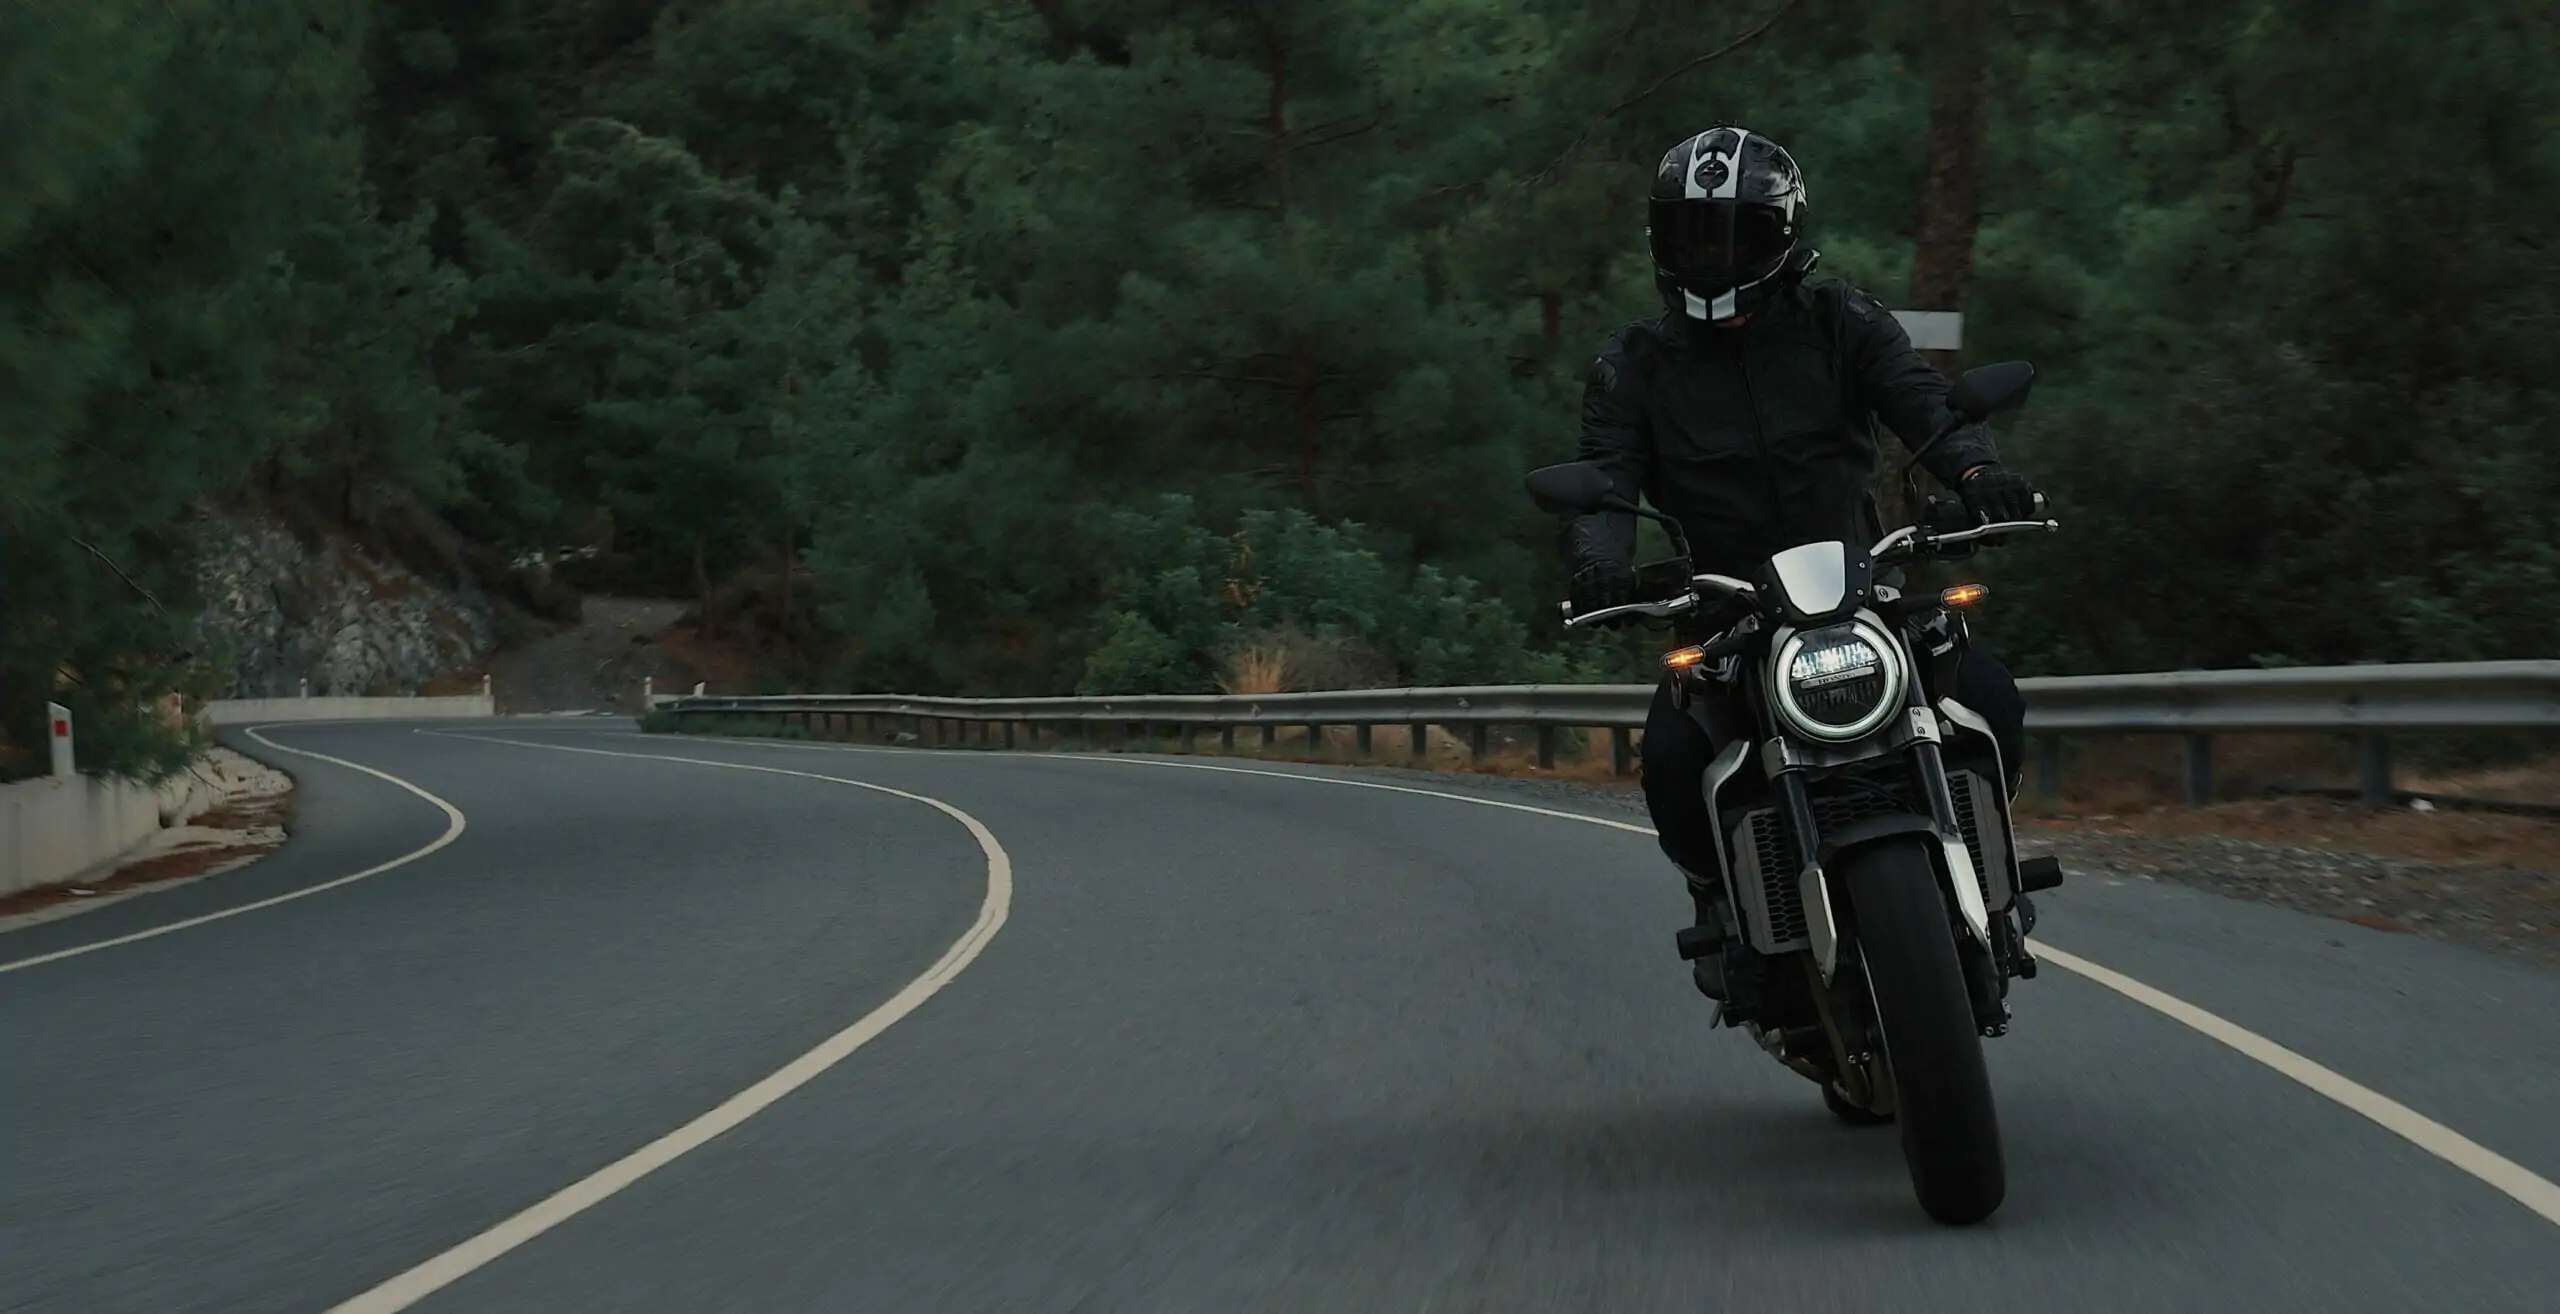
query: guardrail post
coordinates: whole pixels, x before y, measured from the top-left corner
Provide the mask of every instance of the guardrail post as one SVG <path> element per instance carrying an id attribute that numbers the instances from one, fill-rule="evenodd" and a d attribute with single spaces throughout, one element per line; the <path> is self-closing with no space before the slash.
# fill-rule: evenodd
<path id="1" fill-rule="evenodd" d="M 1429 724 L 1424 722 L 1415 722 L 1410 725 L 1410 755 L 1417 760 L 1425 758 L 1428 750 Z"/>
<path id="2" fill-rule="evenodd" d="M 48 703 L 46 707 L 51 754 L 50 769 L 53 777 L 66 779 L 76 775 L 72 719 L 70 711 L 60 704 Z"/>
<path id="3" fill-rule="evenodd" d="M 2380 807 L 2389 806 L 2394 799 L 2393 776 L 2388 737 L 2380 732 L 2362 736 L 2359 745 L 2359 771 L 2362 800 L 2367 806 Z"/>
<path id="4" fill-rule="evenodd" d="M 1365 758 L 1371 754 L 1373 745 L 1373 726 L 1367 723 L 1361 723 L 1355 727 L 1355 747 L 1358 755 Z"/>
<path id="5" fill-rule="evenodd" d="M 1556 727 L 1550 723 L 1537 725 L 1537 759 L 1540 769 L 1550 770 L 1554 768 L 1556 756 Z"/>
<path id="6" fill-rule="evenodd" d="M 1468 727 L 1470 752 L 1473 759 L 1480 760 L 1487 754 L 1489 746 L 1489 728 L 1484 722 L 1474 722 Z"/>
<path id="7" fill-rule="evenodd" d="M 1264 750 L 1268 750 L 1275 746 L 1277 738 L 1277 726 L 1269 723 L 1265 723 L 1260 727 L 1261 733 L 1261 746 Z"/>
<path id="8" fill-rule="evenodd" d="M 1624 727 L 1611 727 L 1612 775 L 1622 777 L 1629 774 L 1633 755 L 1630 729 Z"/>
<path id="9" fill-rule="evenodd" d="M 2036 768 L 2038 796 L 2047 803 L 2058 803 L 2061 796 L 2062 752 L 2061 738 L 2057 735 L 2036 736 Z"/>
<path id="10" fill-rule="evenodd" d="M 1311 723 L 1305 727 L 1307 738 L 1308 752 L 1310 756 L 1320 755 L 1324 743 L 1325 727 L 1320 724 Z"/>
<path id="11" fill-rule="evenodd" d="M 1231 756 L 1235 750 L 1235 726 L 1231 724 L 1220 725 L 1220 753 Z"/>
<path id="12" fill-rule="evenodd" d="M 1182 722 L 1179 727 L 1179 751 L 1187 755 L 1195 752 L 1197 726 L 1190 722 Z"/>
<path id="13" fill-rule="evenodd" d="M 1016 724 L 1013 720 L 1009 719 L 1003 723 L 1002 732 L 1002 746 L 1004 750 L 1010 752 L 1016 749 Z"/>
<path id="14" fill-rule="evenodd" d="M 2185 739 L 2185 781 L 2189 806 L 2205 806 L 2213 800 L 2212 736 L 2192 733 Z"/>

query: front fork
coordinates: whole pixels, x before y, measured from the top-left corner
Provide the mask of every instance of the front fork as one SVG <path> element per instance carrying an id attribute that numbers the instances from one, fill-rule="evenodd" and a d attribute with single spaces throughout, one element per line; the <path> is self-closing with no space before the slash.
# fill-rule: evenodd
<path id="1" fill-rule="evenodd" d="M 1953 806 L 1952 791 L 1936 741 L 1914 744 L 1912 753 L 1931 806 L 1945 860 L 1945 867 L 1965 933 L 1956 937 L 1956 949 L 1977 1023 L 1985 1035 L 2004 1035 L 2011 1017 L 2004 1001 L 2006 979 L 1993 948 L 1992 929 L 1983 896 L 1983 888 Z M 1934 712 L 1924 713 L 1934 721 Z"/>

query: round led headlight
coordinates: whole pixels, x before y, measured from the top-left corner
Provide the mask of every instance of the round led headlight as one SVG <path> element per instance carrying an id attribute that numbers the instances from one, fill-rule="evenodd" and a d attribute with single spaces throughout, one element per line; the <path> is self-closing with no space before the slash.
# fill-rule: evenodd
<path id="1" fill-rule="evenodd" d="M 1860 619 L 1794 634 L 1776 652 L 1771 682 L 1782 716 L 1798 732 L 1824 741 L 1843 742 L 1867 736 L 1885 724 L 1901 707 L 1907 673 L 1897 645 L 1872 623 Z"/>

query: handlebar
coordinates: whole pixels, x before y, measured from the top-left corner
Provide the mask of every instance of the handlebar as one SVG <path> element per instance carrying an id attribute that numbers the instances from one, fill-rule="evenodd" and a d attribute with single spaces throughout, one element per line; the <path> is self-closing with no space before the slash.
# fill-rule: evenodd
<path id="1" fill-rule="evenodd" d="M 1906 526 L 1889 534 L 1871 549 L 1871 558 L 1880 565 L 1926 554 L 1940 547 L 1968 544 L 1989 538 L 2029 532 L 2058 532 L 2061 527 L 2057 519 L 1987 523 L 1968 529 L 1933 535 L 1918 526 Z"/>
<path id="2" fill-rule="evenodd" d="M 1635 616 L 1665 618 L 1693 611 L 1707 600 L 1702 591 L 1719 599 L 1737 599 L 1757 603 L 1757 591 L 1753 584 L 1727 576 L 1702 574 L 1691 576 L 1691 590 L 1681 597 L 1616 605 L 1576 615 L 1570 602 L 1558 604 L 1566 628 L 1577 628 L 1619 618 Z M 1879 567 L 1928 554 L 1942 547 L 1966 545 L 1987 539 L 2032 532 L 2059 532 L 2058 519 L 2035 520 L 1987 523 L 1964 530 L 1933 534 L 1914 524 L 1893 531 L 1871 549 L 1870 557 Z M 2042 509 L 2044 498 L 2037 494 L 2038 509 Z"/>
<path id="3" fill-rule="evenodd" d="M 1698 607 L 1704 599 L 1699 590 L 1706 590 L 1721 598 L 1756 600 L 1757 590 L 1752 584 L 1732 577 L 1713 574 L 1699 574 L 1691 577 L 1691 591 L 1678 598 L 1623 604 L 1600 609 L 1577 616 L 1570 602 L 1558 604 L 1567 628 L 1576 628 L 1623 616 L 1642 616 L 1661 618 L 1682 614 Z"/>

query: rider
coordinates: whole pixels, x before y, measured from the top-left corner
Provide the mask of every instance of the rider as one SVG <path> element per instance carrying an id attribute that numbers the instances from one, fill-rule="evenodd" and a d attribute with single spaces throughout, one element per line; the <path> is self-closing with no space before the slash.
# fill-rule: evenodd
<path id="1" fill-rule="evenodd" d="M 1947 426 L 1950 383 L 1918 355 L 1898 321 L 1874 298 L 1837 279 L 1806 281 L 1819 256 L 1806 242 L 1806 190 L 1796 162 L 1773 140 L 1737 126 L 1717 126 L 1678 144 L 1662 158 L 1651 187 L 1647 231 L 1665 314 L 1629 324 L 1606 339 L 1587 376 L 1580 457 L 1605 467 L 1629 501 L 1640 495 L 1681 524 L 1698 571 L 1745 577 L 1790 546 L 1838 539 L 1862 547 L 1883 537 L 1870 486 L 1879 460 L 1876 420 L 1914 449 Z M 1663 850 L 1687 875 L 1700 926 L 1717 926 L 1724 892 L 1701 780 L 1713 753 L 1741 724 L 1729 699 L 1701 699 L 1700 713 L 1712 731 L 1673 705 L 1667 680 L 1653 701 L 1642 741 L 1643 785 Z M 2027 479 L 2004 469 L 1986 432 L 1967 425 L 1931 448 L 1922 463 L 1976 515 L 2000 522 L 2036 518 L 2036 491 Z M 1569 529 L 1572 607 L 1578 612 L 1639 600 L 1634 516 L 1606 511 L 1577 518 Z M 2011 675 L 1977 648 L 1963 659 L 1953 694 L 1992 725 L 2015 793 L 2023 744 L 2024 702 Z"/>

